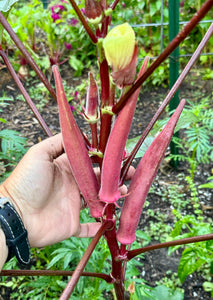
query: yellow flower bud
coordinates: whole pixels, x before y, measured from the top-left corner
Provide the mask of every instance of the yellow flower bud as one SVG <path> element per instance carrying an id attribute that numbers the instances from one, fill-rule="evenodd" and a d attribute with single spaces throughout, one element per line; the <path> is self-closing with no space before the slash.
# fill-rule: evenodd
<path id="1" fill-rule="evenodd" d="M 103 45 L 105 53 L 106 58 L 108 63 L 111 67 L 114 72 L 116 72 L 122 70 L 130 64 L 132 60 L 135 48 L 135 34 L 133 30 L 129 24 L 128 23 L 124 23 L 124 24 L 114 27 L 107 35 L 104 39 L 103 41 Z"/>

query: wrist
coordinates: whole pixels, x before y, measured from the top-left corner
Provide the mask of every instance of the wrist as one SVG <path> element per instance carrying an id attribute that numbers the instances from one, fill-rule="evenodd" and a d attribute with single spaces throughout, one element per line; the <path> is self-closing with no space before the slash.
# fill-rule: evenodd
<path id="1" fill-rule="evenodd" d="M 30 261 L 30 247 L 27 236 L 27 231 L 24 226 L 24 225 L 20 216 L 11 202 L 11 198 L 0 197 L 0 220 L 1 232 L 4 233 L 4 239 L 1 233 L 1 245 L 3 242 L 3 247 L 8 245 L 8 253 L 7 260 L 15 256 L 21 264 L 28 264 Z M 5 263 L 5 258 L 4 255 L 1 259 L 1 263 Z"/>
<path id="2" fill-rule="evenodd" d="M 2 229 L 0 227 L 0 250 L 1 248 L 0 255 L 0 270 L 1 270 L 3 266 L 7 259 L 8 255 L 8 248 L 6 244 L 6 240 L 5 235 Z"/>
<path id="3" fill-rule="evenodd" d="M 0 185 L 0 198 L 7 198 L 11 201 L 10 202 L 14 207 L 18 213 L 24 225 L 25 225 L 24 219 L 21 210 L 17 204 L 17 202 L 11 194 L 9 190 L 8 192 L 8 188 L 5 187 L 3 182 L 3 184 Z"/>

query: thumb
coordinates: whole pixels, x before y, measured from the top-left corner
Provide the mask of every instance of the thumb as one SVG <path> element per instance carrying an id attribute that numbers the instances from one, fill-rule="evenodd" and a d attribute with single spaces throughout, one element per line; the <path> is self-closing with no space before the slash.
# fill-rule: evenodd
<path id="1" fill-rule="evenodd" d="M 76 237 L 91 237 L 95 236 L 95 235 L 100 228 L 102 224 L 99 222 L 95 222 L 97 223 L 88 223 L 80 224 L 80 229 L 77 235 L 74 236 Z"/>

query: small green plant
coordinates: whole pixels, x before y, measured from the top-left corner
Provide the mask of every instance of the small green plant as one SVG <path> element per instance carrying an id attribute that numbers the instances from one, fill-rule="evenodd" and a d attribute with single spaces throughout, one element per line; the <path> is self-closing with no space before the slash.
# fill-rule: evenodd
<path id="1" fill-rule="evenodd" d="M 213 257 L 213 241 L 205 241 L 207 242 L 202 242 L 194 244 L 187 245 L 182 253 L 182 255 L 179 263 L 178 272 L 178 276 L 182 284 L 185 281 L 186 277 L 196 271 L 198 271 L 202 268 L 207 265 L 208 271 L 208 275 L 210 276 Z M 173 211 L 178 220 L 175 224 L 172 232 L 171 233 L 171 237 L 177 239 L 190 237 L 195 235 L 210 234 L 213 229 L 212 224 L 212 220 L 205 222 L 204 220 L 202 221 L 194 215 L 181 216 L 177 211 Z M 176 246 L 169 249 L 169 254 L 170 254 L 181 246 Z"/>
<path id="2" fill-rule="evenodd" d="M 6 172 L 6 173 L 2 174 L 1 179 L 2 182 L 9 174 L 13 168 L 21 158 L 26 152 L 26 138 L 21 137 L 18 132 L 12 130 L 7 129 L 0 131 L 0 161 L 3 162 L 3 166 Z"/>
<path id="3" fill-rule="evenodd" d="M 213 159 L 213 147 L 211 143 L 211 139 L 213 135 L 213 124 L 212 113 L 211 94 L 210 96 L 200 100 L 201 101 L 195 103 L 188 101 L 189 105 L 187 105 L 183 112 L 183 114 L 175 130 L 184 129 L 185 138 L 180 138 L 174 137 L 173 140 L 178 146 L 180 150 L 180 154 L 176 154 L 170 155 L 170 158 L 181 161 L 189 163 L 189 169 L 190 177 L 193 179 L 196 171 L 199 164 L 204 163 L 210 163 Z"/>

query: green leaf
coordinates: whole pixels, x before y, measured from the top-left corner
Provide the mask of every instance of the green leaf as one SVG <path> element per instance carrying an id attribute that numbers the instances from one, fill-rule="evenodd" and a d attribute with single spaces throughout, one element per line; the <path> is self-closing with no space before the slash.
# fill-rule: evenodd
<path id="1" fill-rule="evenodd" d="M 203 184 L 198 187 L 200 188 L 208 188 L 213 189 L 213 182 L 208 182 L 210 183 Z"/>
<path id="2" fill-rule="evenodd" d="M 153 293 L 156 298 L 156 300 L 182 300 L 184 299 L 184 295 L 181 291 L 177 290 L 172 290 L 169 288 L 163 285 L 159 285 L 161 286 L 157 286 L 154 290 L 154 293 Z"/>
<path id="3" fill-rule="evenodd" d="M 143 157 L 143 156 L 148 148 L 151 144 L 153 142 L 154 138 L 153 136 L 148 136 L 150 137 L 147 137 L 141 146 L 136 155 L 135 158 L 138 158 Z M 129 153 L 133 150 L 138 141 L 140 137 L 141 136 L 137 136 L 137 137 L 130 139 L 128 139 L 126 144 L 126 148 Z"/>
<path id="4" fill-rule="evenodd" d="M 176 132 L 180 130 L 181 129 L 183 129 L 189 127 L 191 123 L 198 122 L 198 119 L 192 111 L 188 110 L 184 110 L 182 115 L 180 117 L 178 121 L 174 132 Z"/>
<path id="5" fill-rule="evenodd" d="M 207 292 L 212 292 L 213 290 L 213 283 L 209 282 L 204 282 L 203 285 L 203 289 Z"/>
<path id="6" fill-rule="evenodd" d="M 212 252 L 213 252 L 213 240 L 208 240 L 210 241 L 206 241 L 206 249 Z"/>
<path id="7" fill-rule="evenodd" d="M 144 240 L 148 242 L 150 242 L 151 238 L 150 236 L 143 231 L 141 230 L 137 230 L 136 235 L 137 238 Z"/>
<path id="8" fill-rule="evenodd" d="M 19 0 L 0 0 L 0 10 L 1 12 L 5 12 L 9 11 L 13 4 Z"/>
<path id="9" fill-rule="evenodd" d="M 183 283 L 188 275 L 191 274 L 199 268 L 205 261 L 206 260 L 199 259 L 196 252 L 195 248 L 188 248 L 183 251 L 182 256 L 179 263 L 178 272 L 178 276 L 181 282 L 182 283 Z"/>

